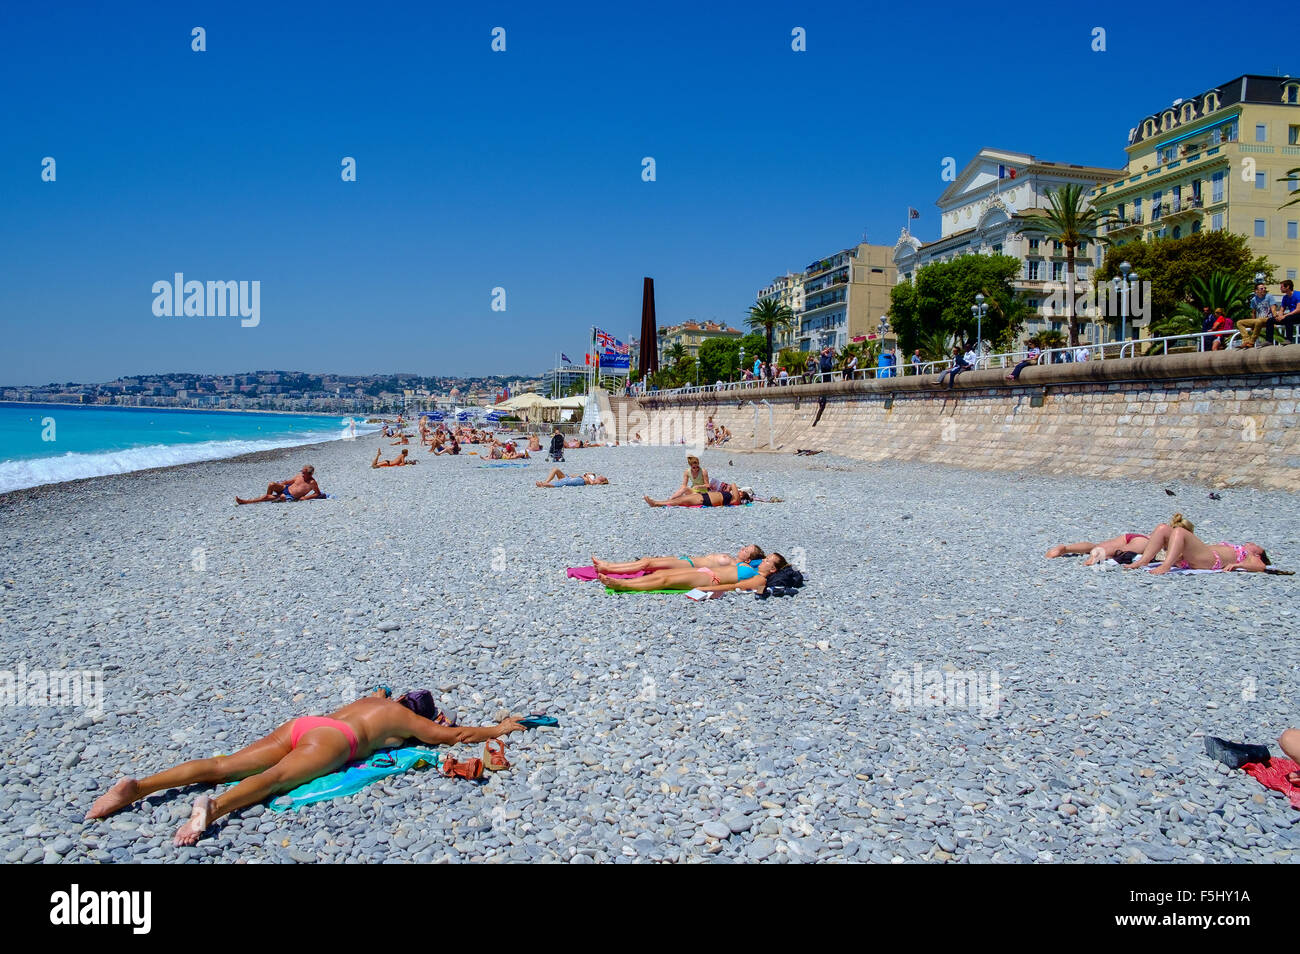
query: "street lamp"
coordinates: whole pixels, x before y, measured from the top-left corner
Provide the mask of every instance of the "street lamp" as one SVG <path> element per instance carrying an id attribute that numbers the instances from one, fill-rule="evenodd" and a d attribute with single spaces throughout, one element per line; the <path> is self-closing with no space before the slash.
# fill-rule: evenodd
<path id="1" fill-rule="evenodd" d="M 975 300 L 976 304 L 971 307 L 972 315 L 977 321 L 977 334 L 976 353 L 982 355 L 982 319 L 989 309 L 985 302 L 985 296 L 981 293 L 977 293 Z"/>
<path id="2" fill-rule="evenodd" d="M 1127 340 L 1127 319 L 1129 312 L 1129 303 L 1132 286 L 1138 281 L 1138 273 L 1133 270 L 1129 262 L 1125 261 L 1120 263 L 1119 267 L 1122 277 L 1118 277 L 1114 280 L 1120 292 L 1121 300 L 1121 341 Z"/>
<path id="3" fill-rule="evenodd" d="M 745 350 L 743 344 L 739 349 L 739 375 L 738 379 L 743 381 L 743 377 L 745 366 Z"/>

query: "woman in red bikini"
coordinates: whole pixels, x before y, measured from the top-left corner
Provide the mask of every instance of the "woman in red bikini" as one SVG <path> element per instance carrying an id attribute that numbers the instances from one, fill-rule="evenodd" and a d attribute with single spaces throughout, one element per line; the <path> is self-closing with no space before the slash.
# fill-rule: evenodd
<path id="1" fill-rule="evenodd" d="M 1181 526 L 1189 533 L 1194 530 L 1194 525 L 1183 517 L 1181 513 L 1175 513 L 1168 524 L 1160 524 L 1150 534 L 1124 533 L 1105 541 L 1097 542 L 1086 541 L 1054 546 L 1047 551 L 1046 558 L 1053 558 L 1071 554 L 1089 554 L 1084 565 L 1092 565 L 1116 558 L 1117 554 L 1142 554 L 1154 545 L 1153 555 L 1166 547 L 1172 530 Z"/>
<path id="2" fill-rule="evenodd" d="M 206 828 L 222 816 L 325 775 L 378 750 L 404 744 L 412 738 L 431 745 L 485 742 L 524 728 L 511 717 L 492 727 L 448 727 L 407 708 L 408 694 L 393 702 L 383 688 L 324 717 L 308 716 L 286 722 L 269 735 L 231 755 L 190 761 L 142 779 L 122 778 L 94 803 L 85 818 L 103 818 L 156 791 L 198 783 L 240 782 L 235 787 L 216 796 L 200 796 L 195 801 L 191 817 L 178 831 L 173 842 L 178 846 L 194 844 Z"/>

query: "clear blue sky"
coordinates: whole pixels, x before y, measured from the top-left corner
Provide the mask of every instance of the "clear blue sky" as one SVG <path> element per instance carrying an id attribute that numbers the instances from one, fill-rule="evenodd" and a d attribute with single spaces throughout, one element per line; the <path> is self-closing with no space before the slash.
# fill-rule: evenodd
<path id="1" fill-rule="evenodd" d="M 1121 166 L 1127 130 L 1145 113 L 1244 73 L 1300 72 L 1278 7 L 1096 4 L 1089 9 L 956 3 L 829 4 L 773 3 L 527 4 L 157 4 L 4 4 L 0 14 L 0 88 L 5 106 L 0 161 L 0 384 L 106 380 L 130 372 L 283 368 L 320 372 L 539 373 L 560 349 L 579 359 L 593 322 L 623 337 L 638 327 L 642 275 L 655 277 L 660 324 L 696 317 L 740 323 L 757 290 L 774 276 L 861 239 L 892 245 L 910 204 L 924 213 L 915 231 L 934 239 L 942 157 L 964 162 L 982 145 L 1019 149 L 1050 160 Z M 261 281 L 261 325 L 245 329 L 235 319 L 155 318 L 151 285 L 180 271 L 189 279 Z M 340 181 L 341 157 L 356 157 L 358 182 Z M 1092 27 L 1107 29 L 1107 53 L 1091 52 Z M 57 159 L 57 182 L 40 181 L 42 157 Z M 641 157 L 656 158 L 657 182 L 641 181 Z M 207 29 L 207 52 L 191 52 L 191 29 Z M 791 28 L 807 29 L 807 52 L 791 51 Z M 507 52 L 489 50 L 494 26 L 506 28 Z M 506 288 L 507 311 L 490 310 L 493 287 Z"/>

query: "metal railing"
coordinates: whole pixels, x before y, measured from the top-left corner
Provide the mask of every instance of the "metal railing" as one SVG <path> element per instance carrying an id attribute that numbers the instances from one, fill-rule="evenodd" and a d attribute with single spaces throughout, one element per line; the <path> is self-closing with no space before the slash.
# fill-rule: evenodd
<path id="1" fill-rule="evenodd" d="M 778 390 L 796 385 L 900 377 L 933 375 L 945 372 L 953 366 L 952 358 L 915 364 L 907 362 L 887 367 L 870 367 L 793 375 L 771 381 L 752 379 L 637 393 L 636 397 L 700 394 L 732 393 L 737 391 Z M 1041 365 L 1137 357 L 1139 347 L 1148 353 L 1163 343 L 1165 354 L 1173 347 L 1194 343 L 1197 352 L 1211 351 L 1216 340 L 1222 340 L 1224 350 L 1241 347 L 1241 332 L 1234 329 L 1100 343 L 1088 343 L 1040 350 L 1033 363 Z M 970 370 L 1009 369 L 1032 356 L 1030 350 L 980 354 Z M 1293 336 L 1300 342 L 1300 327 Z"/>

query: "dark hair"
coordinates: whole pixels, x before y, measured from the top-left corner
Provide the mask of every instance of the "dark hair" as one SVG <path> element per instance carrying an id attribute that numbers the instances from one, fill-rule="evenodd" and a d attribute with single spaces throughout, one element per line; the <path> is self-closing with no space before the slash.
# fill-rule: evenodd
<path id="1" fill-rule="evenodd" d="M 397 702 L 421 717 L 432 720 L 437 716 L 438 710 L 431 692 L 425 689 L 411 690 L 399 698 Z"/>
<path id="2" fill-rule="evenodd" d="M 1261 547 L 1261 560 L 1265 566 L 1271 566 L 1272 562 L 1268 555 L 1266 551 Z"/>
<path id="3" fill-rule="evenodd" d="M 755 559 L 764 559 L 766 555 L 762 548 L 755 544 L 751 544 L 751 545 L 755 551 Z"/>
<path id="4" fill-rule="evenodd" d="M 776 570 L 778 571 L 789 565 L 786 559 L 780 553 L 774 553 L 770 555 L 776 558 Z"/>

